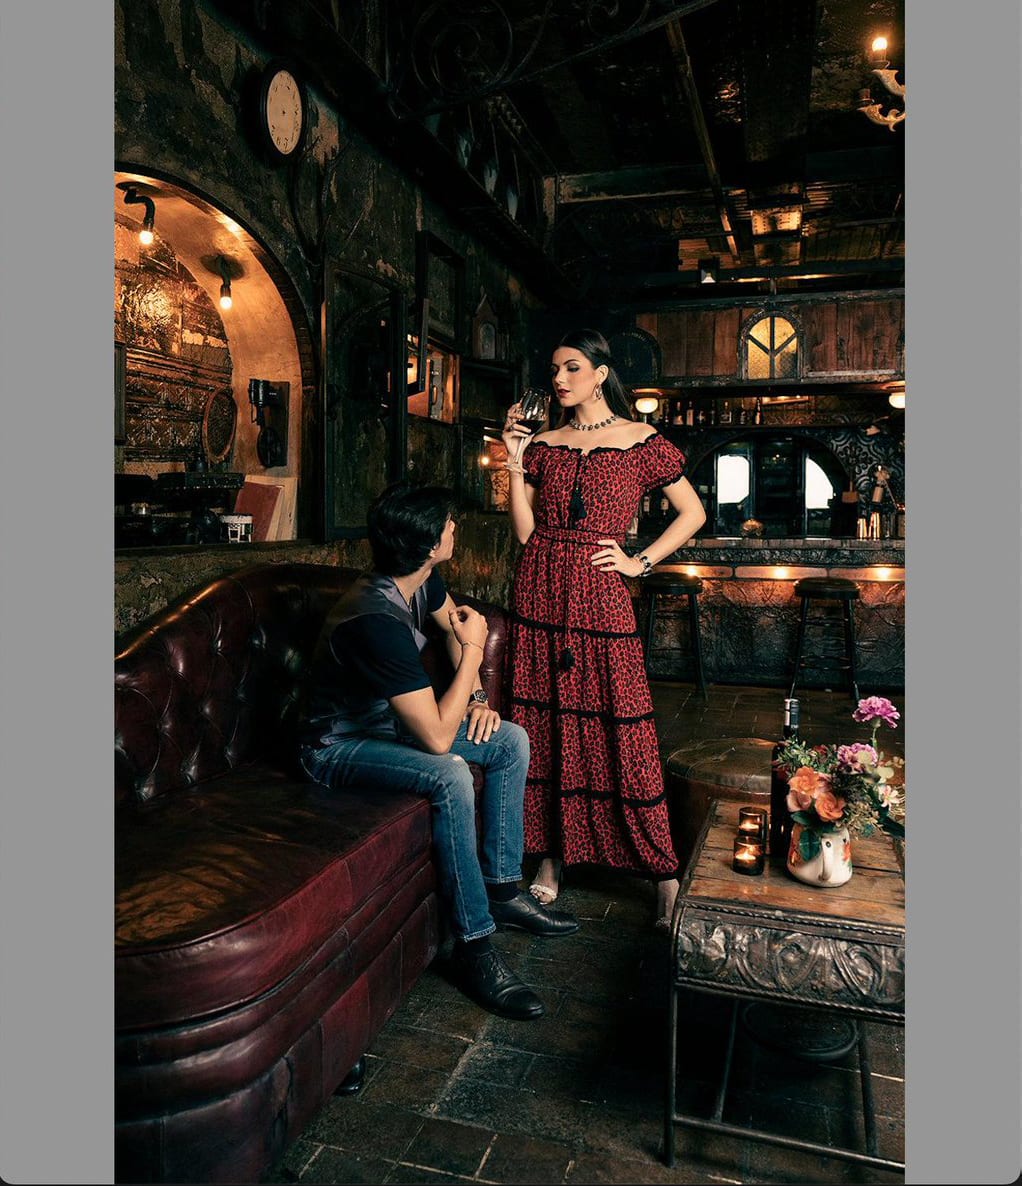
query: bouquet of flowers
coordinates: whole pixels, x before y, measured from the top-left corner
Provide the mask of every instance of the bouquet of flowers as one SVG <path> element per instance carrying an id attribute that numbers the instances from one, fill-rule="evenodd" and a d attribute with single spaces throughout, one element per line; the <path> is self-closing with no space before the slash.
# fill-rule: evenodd
<path id="1" fill-rule="evenodd" d="M 811 860 L 819 849 L 821 833 L 836 832 L 846 827 L 852 832 L 868 837 L 877 827 L 895 837 L 905 837 L 905 762 L 901 757 L 886 757 L 876 744 L 880 724 L 896 729 L 900 714 L 886 697 L 861 698 L 852 714 L 854 721 L 872 726 L 871 742 L 812 746 L 796 738 L 788 739 L 779 750 L 774 764 L 788 780 L 787 805 L 794 822 L 803 825 L 800 843 L 802 860 Z"/>

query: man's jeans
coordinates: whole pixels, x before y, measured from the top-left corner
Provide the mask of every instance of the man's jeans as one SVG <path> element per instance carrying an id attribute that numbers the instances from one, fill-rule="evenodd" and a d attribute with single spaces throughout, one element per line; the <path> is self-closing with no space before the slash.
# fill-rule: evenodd
<path id="1" fill-rule="evenodd" d="M 429 799 L 433 814 L 433 840 L 438 867 L 441 892 L 448 905 L 455 936 L 469 941 L 490 934 L 496 929 L 488 908 L 486 885 L 516 882 L 521 878 L 524 791 L 529 760 L 529 740 L 523 728 L 504 719 L 488 741 L 476 743 L 466 739 L 467 722 L 463 722 L 449 753 L 435 756 L 402 742 L 360 737 L 345 739 L 319 749 L 303 748 L 300 761 L 311 779 L 337 790 L 351 785 L 413 792 Z M 473 778 L 466 762 L 476 762 L 485 772 L 481 802 L 482 844 L 477 848 Z"/>

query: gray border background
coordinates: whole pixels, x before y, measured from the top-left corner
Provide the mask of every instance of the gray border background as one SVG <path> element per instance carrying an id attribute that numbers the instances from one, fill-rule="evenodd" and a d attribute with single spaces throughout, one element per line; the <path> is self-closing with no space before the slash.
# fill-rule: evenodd
<path id="1" fill-rule="evenodd" d="M 908 0 L 908 70 L 913 98 L 906 126 L 908 157 L 908 670 L 906 736 L 910 780 L 907 1182 L 1012 1182 L 1020 1171 L 1020 1080 L 1019 539 L 1019 208 L 1020 12 L 1012 0 Z M 112 694 L 111 370 L 113 5 L 103 0 L 3 0 L 0 4 L 0 106 L 4 143 L 0 333 L 4 420 L 0 723 L 4 810 L 0 838 L 0 1176 L 13 1183 L 112 1182 Z M 966 251 L 964 224 L 978 216 L 989 237 L 980 250 Z"/>

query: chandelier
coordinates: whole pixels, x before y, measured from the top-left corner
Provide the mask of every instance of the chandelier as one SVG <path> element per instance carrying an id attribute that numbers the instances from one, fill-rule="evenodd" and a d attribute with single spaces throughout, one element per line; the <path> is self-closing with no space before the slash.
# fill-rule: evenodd
<path id="1" fill-rule="evenodd" d="M 897 70 L 889 68 L 889 63 L 884 55 L 888 47 L 888 43 L 885 37 L 877 37 L 872 41 L 870 59 L 873 64 L 872 72 L 890 94 L 901 99 L 903 104 L 901 108 L 891 107 L 887 111 L 883 111 L 880 103 L 874 101 L 869 87 L 860 91 L 859 96 L 858 108 L 871 122 L 886 127 L 893 132 L 896 125 L 904 121 L 906 114 L 905 104 L 906 86 L 896 80 Z"/>

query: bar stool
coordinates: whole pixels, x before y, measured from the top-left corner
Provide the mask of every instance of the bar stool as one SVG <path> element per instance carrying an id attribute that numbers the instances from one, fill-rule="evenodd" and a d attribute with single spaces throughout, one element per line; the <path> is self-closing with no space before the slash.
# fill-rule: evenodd
<path id="1" fill-rule="evenodd" d="M 858 585 L 850 579 L 833 577 L 812 577 L 799 580 L 794 587 L 795 595 L 801 598 L 801 613 L 798 631 L 792 679 L 788 697 L 794 697 L 800 670 L 847 671 L 852 699 L 857 702 L 859 698 L 856 670 L 856 648 L 853 603 L 859 596 Z M 834 626 L 838 618 L 825 614 L 809 615 L 810 604 L 815 602 L 838 602 L 842 611 L 844 643 L 843 649 L 834 649 L 833 641 L 821 636 L 816 645 L 827 648 L 808 655 L 803 654 L 807 629 L 811 626 Z"/>
<path id="2" fill-rule="evenodd" d="M 707 698 L 707 689 L 704 675 L 699 621 L 698 596 L 704 586 L 700 577 L 682 573 L 654 573 L 642 582 L 646 609 L 645 665 L 648 677 L 653 642 L 658 596 L 684 596 L 688 598 L 691 655 L 694 663 L 695 679 L 702 697 Z"/>

